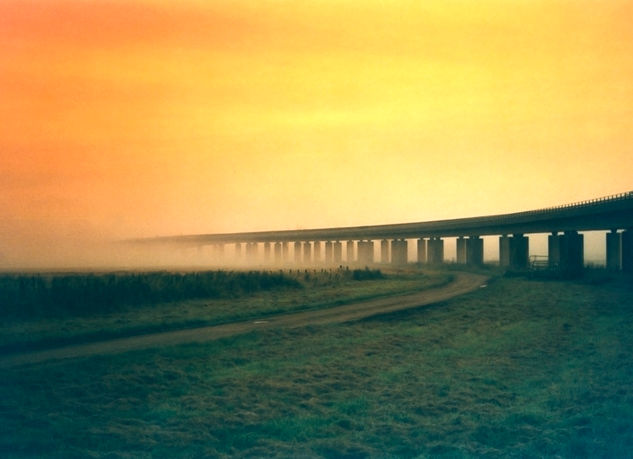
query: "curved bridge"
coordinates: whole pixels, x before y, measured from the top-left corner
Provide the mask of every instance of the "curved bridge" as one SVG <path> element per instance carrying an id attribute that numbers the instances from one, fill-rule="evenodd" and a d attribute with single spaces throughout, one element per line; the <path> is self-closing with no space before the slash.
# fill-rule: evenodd
<path id="1" fill-rule="evenodd" d="M 516 213 L 413 223 L 314 229 L 191 235 L 138 239 L 129 242 L 142 243 L 165 243 L 192 246 L 215 245 L 217 257 L 223 253 L 224 244 L 235 244 L 235 255 L 241 256 L 244 243 L 246 259 L 274 260 L 278 262 L 289 261 L 289 242 L 293 247 L 293 259 L 296 263 L 309 264 L 321 262 L 338 264 L 343 261 L 342 243 L 346 245 L 346 262 L 370 263 L 374 262 L 374 240 L 381 240 L 380 261 L 403 265 L 408 262 L 408 240 L 417 238 L 417 261 L 424 263 L 442 263 L 444 237 L 457 237 L 457 262 L 477 265 L 483 263 L 483 241 L 480 236 L 499 235 L 500 265 L 521 269 L 528 266 L 529 242 L 526 233 L 551 233 L 548 242 L 548 266 L 568 270 L 581 269 L 583 264 L 583 237 L 578 231 L 609 230 L 606 237 L 607 253 L 607 266 L 612 269 L 633 270 L 633 191 L 601 198 L 548 208 Z M 264 246 L 262 256 L 258 256 L 260 245 Z M 320 256 L 322 244 L 325 249 L 324 257 Z"/>

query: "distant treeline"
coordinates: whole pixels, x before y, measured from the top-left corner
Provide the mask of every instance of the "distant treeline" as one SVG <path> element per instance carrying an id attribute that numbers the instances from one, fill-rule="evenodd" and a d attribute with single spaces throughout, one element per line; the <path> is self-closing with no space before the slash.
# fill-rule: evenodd
<path id="1" fill-rule="evenodd" d="M 380 278 L 383 274 L 378 270 L 360 270 L 339 269 L 335 270 L 307 271 L 211 271 L 184 273 L 170 272 L 156 272 L 87 274 L 0 274 L 0 315 L 5 318 L 13 317 L 19 318 L 91 314 L 113 312 L 122 307 L 200 298 L 231 298 L 269 290 L 288 288 L 302 288 L 306 285 L 322 284 L 344 280 L 363 280 Z"/>

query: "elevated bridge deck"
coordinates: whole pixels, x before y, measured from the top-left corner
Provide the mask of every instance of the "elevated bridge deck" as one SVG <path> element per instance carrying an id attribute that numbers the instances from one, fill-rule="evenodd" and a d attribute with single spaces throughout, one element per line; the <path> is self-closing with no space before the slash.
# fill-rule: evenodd
<path id="1" fill-rule="evenodd" d="M 611 230 L 607 237 L 607 265 L 627 269 L 633 263 L 630 236 L 633 232 L 633 191 L 600 198 L 542 209 L 505 214 L 422 222 L 348 227 L 210 234 L 201 234 L 135 239 L 127 242 L 142 244 L 173 244 L 189 246 L 233 244 L 239 246 L 236 253 L 241 253 L 241 245 L 246 244 L 247 254 L 257 252 L 257 244 L 264 244 L 264 256 L 270 255 L 270 243 L 274 246 L 273 255 L 283 260 L 287 243 L 294 243 L 295 260 L 309 263 L 320 258 L 320 244 L 325 243 L 325 260 L 332 262 L 340 261 L 342 252 L 341 241 L 347 241 L 348 255 L 361 262 L 373 262 L 373 240 L 382 240 L 388 245 L 381 247 L 382 254 L 401 263 L 407 261 L 406 247 L 398 243 L 407 239 L 418 239 L 418 261 L 440 263 L 443 259 L 443 237 L 458 237 L 457 262 L 481 263 L 483 254 L 480 236 L 500 235 L 500 264 L 528 266 L 528 244 L 524 234 L 551 233 L 549 258 L 552 264 L 564 266 L 569 258 L 575 266 L 582 257 L 582 237 L 578 231 Z M 358 244 L 356 257 L 353 245 Z"/>

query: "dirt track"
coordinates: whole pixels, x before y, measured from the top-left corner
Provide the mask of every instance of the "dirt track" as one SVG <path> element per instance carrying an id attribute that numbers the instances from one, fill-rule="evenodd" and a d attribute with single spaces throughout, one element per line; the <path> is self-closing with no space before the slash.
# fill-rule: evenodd
<path id="1" fill-rule="evenodd" d="M 113 354 L 133 350 L 195 342 L 209 341 L 258 329 L 277 328 L 294 328 L 309 325 L 346 322 L 395 311 L 428 305 L 450 299 L 477 289 L 488 280 L 486 276 L 468 273 L 456 273 L 455 280 L 444 286 L 406 295 L 397 295 L 325 309 L 300 312 L 269 317 L 263 319 L 190 329 L 171 331 L 68 346 L 7 356 L 0 358 L 0 368 L 39 363 L 54 360 L 81 357 L 102 354 Z"/>

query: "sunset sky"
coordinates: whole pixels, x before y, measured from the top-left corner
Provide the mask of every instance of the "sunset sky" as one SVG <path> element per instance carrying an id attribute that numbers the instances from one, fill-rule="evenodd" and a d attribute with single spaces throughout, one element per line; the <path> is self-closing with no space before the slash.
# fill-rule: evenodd
<path id="1" fill-rule="evenodd" d="M 533 0 L 428 1 L 346 0 L 296 1 L 171 1 L 3 0 L 0 4 L 0 265 L 28 256 L 53 257 L 54 250 L 76 241 L 178 234 L 306 228 L 420 221 L 520 211 L 633 190 L 633 1 Z"/>

